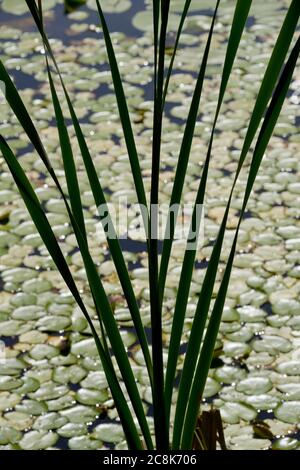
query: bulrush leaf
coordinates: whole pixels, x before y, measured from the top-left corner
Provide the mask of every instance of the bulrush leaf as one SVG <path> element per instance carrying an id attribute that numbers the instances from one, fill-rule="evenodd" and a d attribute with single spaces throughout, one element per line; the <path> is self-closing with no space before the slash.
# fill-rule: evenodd
<path id="1" fill-rule="evenodd" d="M 197 205 L 204 203 L 207 179 L 215 130 L 226 89 L 236 55 L 244 29 L 251 5 L 252 0 L 243 1 L 239 0 L 236 5 L 227 47 L 222 76 L 217 106 L 206 157 L 196 198 L 192 219 L 191 227 L 196 226 L 194 222 L 196 217 Z M 178 291 L 181 295 L 177 295 L 171 336 L 171 340 L 169 358 L 169 363 L 167 368 L 168 384 L 173 384 L 176 368 L 172 357 L 178 357 L 178 354 L 188 298 L 196 254 L 196 250 L 188 249 L 185 252 L 180 278 Z M 184 400 L 191 384 L 194 369 L 189 366 L 188 361 L 184 367 L 180 384 L 178 401 L 182 399 L 182 408 L 176 407 L 173 438 L 173 446 L 179 446 L 185 410 L 185 404 Z M 188 350 L 193 351 L 188 355 L 187 360 L 193 362 L 193 353 L 197 355 L 199 351 L 200 342 L 197 349 L 196 338 L 194 342 L 189 340 Z M 211 290 L 211 294 L 207 293 L 207 300 L 212 293 L 213 286 L 210 286 Z M 186 391 L 183 387 L 187 387 Z"/>
<path id="2" fill-rule="evenodd" d="M 140 166 L 132 127 L 123 85 L 112 42 L 110 35 L 102 9 L 98 0 L 96 0 L 99 15 L 106 45 L 107 53 L 113 82 L 122 126 L 132 172 L 139 204 L 143 205 L 146 209 L 147 204 L 141 169 Z M 145 216 L 144 222 L 148 228 L 148 220 Z"/>

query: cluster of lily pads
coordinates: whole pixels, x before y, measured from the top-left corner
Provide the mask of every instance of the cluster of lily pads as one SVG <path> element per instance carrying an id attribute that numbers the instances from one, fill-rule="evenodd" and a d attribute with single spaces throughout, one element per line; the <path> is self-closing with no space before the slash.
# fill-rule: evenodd
<path id="1" fill-rule="evenodd" d="M 257 181 L 240 234 L 238 249 L 214 360 L 203 398 L 203 409 L 209 409 L 212 403 L 219 408 L 224 422 L 228 447 L 234 449 L 299 448 L 297 426 L 300 416 L 300 232 L 299 133 L 296 125 L 299 97 L 296 93 L 300 78 L 298 69 Z M 72 299 L 42 243 L 1 157 L 0 162 L 0 338 L 6 343 L 6 359 L 0 358 L 0 449 L 34 449 L 65 448 L 76 449 L 125 448 L 126 444 L 87 323 Z M 63 1 L 44 0 L 45 18 L 55 53 L 91 150 L 103 185 L 111 202 L 122 196 L 134 201 L 133 183 L 106 58 L 104 41 L 95 25 L 89 22 L 94 2 L 89 0 L 86 8 L 70 14 L 68 30 L 59 39 L 51 34 L 51 26 L 56 20 L 52 8 Z M 253 2 L 256 15 L 246 31 L 229 87 L 214 146 L 205 205 L 205 239 L 197 260 L 197 274 L 193 279 L 185 326 L 186 335 L 190 327 L 200 286 L 229 193 L 252 101 L 275 39 L 274 32 L 279 26 L 286 1 L 274 2 Z M 49 90 L 46 80 L 43 50 L 38 34 L 11 23 L 0 25 L 0 55 L 22 90 L 54 167 L 58 172 L 62 165 Z M 126 32 L 117 32 L 112 35 L 133 121 L 146 190 L 150 187 L 151 163 L 150 146 L 153 104 L 150 98 L 152 39 L 148 28 L 150 12 L 142 4 L 132 21 L 134 27 L 142 33 L 136 38 L 126 36 Z M 176 66 L 177 72 L 171 80 L 162 143 L 162 172 L 160 201 L 167 200 L 171 192 L 178 147 L 182 134 L 182 121 L 187 115 L 196 72 L 201 59 L 210 11 L 199 11 L 193 6 L 192 15 L 186 24 Z M 63 204 L 51 182 L 45 175 L 43 164 L 33 152 L 8 106 L 1 102 L 1 132 L 16 150 L 47 210 L 49 218 L 91 312 L 94 308 L 86 290 L 85 270 Z M 80 184 L 92 255 L 98 264 L 106 289 L 115 307 L 115 316 L 122 329 L 123 340 L 129 351 L 146 407 L 151 415 L 151 394 L 142 356 L 104 239 L 95 236 L 99 221 L 91 192 L 77 151 Z M 224 42 L 234 2 L 227 0 L 218 19 L 192 151 L 183 202 L 193 202 L 209 136 L 219 80 L 218 71 L 224 57 Z M 145 253 L 128 247 L 125 256 L 130 266 L 134 287 L 139 299 L 144 326 L 150 327 L 148 276 Z M 182 244 L 175 242 L 170 264 L 163 324 L 164 340 L 168 341 L 183 252 Z M 238 192 L 244 183 L 242 174 L 236 190 L 228 225 L 235 228 L 241 203 Z M 131 1 L 103 2 L 104 11 L 120 13 L 131 8 Z M 24 14 L 23 2 L 3 1 L 0 5 L 5 12 Z M 170 24 L 176 24 L 181 3 L 175 0 Z M 226 261 L 231 243 L 229 231 L 221 259 Z M 64 35 L 72 38 L 70 46 L 64 49 Z M 136 213 L 129 211 L 132 228 L 136 222 Z M 70 128 L 73 146 L 76 150 L 76 140 Z M 76 37 L 83 32 L 87 33 L 85 39 Z M 214 287 L 217 291 L 222 271 Z M 211 3 L 201 1 L 206 9 Z"/>

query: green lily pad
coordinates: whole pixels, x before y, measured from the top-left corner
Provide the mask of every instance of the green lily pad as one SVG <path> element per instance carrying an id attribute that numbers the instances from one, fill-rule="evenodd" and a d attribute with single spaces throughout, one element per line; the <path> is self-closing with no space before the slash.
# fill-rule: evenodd
<path id="1" fill-rule="evenodd" d="M 73 423 L 67 423 L 58 429 L 57 428 L 57 432 L 60 436 L 68 438 L 75 437 L 76 437 L 87 434 L 87 427 L 85 424 Z"/>
<path id="2" fill-rule="evenodd" d="M 22 343 L 36 344 L 40 344 L 46 342 L 48 335 L 35 330 L 30 330 L 32 331 L 29 331 L 20 335 L 19 340 Z"/>
<path id="3" fill-rule="evenodd" d="M 5 414 L 5 419 L 7 420 L 8 426 L 10 426 L 17 430 L 23 431 L 29 429 L 31 426 L 33 422 L 33 417 L 23 412 L 12 411 Z"/>
<path id="4" fill-rule="evenodd" d="M 77 365 L 71 365 L 70 367 L 66 367 L 62 366 L 56 367 L 53 373 L 53 380 L 56 382 L 64 384 L 65 383 L 70 382 L 74 384 L 78 383 L 86 377 L 87 373 L 87 371 Z"/>
<path id="5" fill-rule="evenodd" d="M 241 419 L 246 421 L 250 421 L 255 419 L 257 412 L 250 406 L 245 405 L 240 403 L 232 403 L 226 402 L 220 409 L 222 419 L 227 423 L 234 424 L 239 423 Z"/>
<path id="6" fill-rule="evenodd" d="M 23 380 L 22 379 L 18 379 L 10 376 L 0 376 L 0 391 L 7 391 L 18 388 L 19 387 L 23 384 Z"/>
<path id="7" fill-rule="evenodd" d="M 276 355 L 279 353 L 286 353 L 292 350 L 292 343 L 288 339 L 278 336 L 264 335 L 262 339 L 255 339 L 252 343 L 253 349 L 257 352 L 266 352 L 272 355 Z"/>
<path id="8" fill-rule="evenodd" d="M 225 355 L 229 357 L 244 357 L 248 355 L 251 351 L 250 347 L 248 344 L 237 342 L 226 342 L 224 345 L 223 350 Z"/>
<path id="9" fill-rule="evenodd" d="M 50 412 L 38 417 L 35 421 L 33 427 L 33 429 L 39 430 L 46 431 L 59 428 L 67 423 L 67 418 L 59 415 L 57 412 Z"/>
<path id="10" fill-rule="evenodd" d="M 298 448 L 299 446 L 299 442 L 297 439 L 286 437 L 276 440 L 272 445 L 272 449 L 275 450 L 293 450 Z"/>
<path id="11" fill-rule="evenodd" d="M 285 398 L 285 400 L 293 400 L 295 401 L 300 400 L 300 383 L 285 383 L 287 384 L 283 384 L 277 385 L 277 388 L 286 395 Z"/>
<path id="12" fill-rule="evenodd" d="M 38 328 L 42 331 L 61 331 L 67 328 L 68 328 L 71 323 L 70 319 L 68 317 L 60 316 L 52 316 L 54 315 L 48 316 L 44 316 L 38 320 L 36 324 Z"/>
<path id="13" fill-rule="evenodd" d="M 41 450 L 46 449 L 55 445 L 58 439 L 58 435 L 56 433 L 39 431 L 34 430 L 29 432 L 25 434 L 19 443 L 21 449 L 26 450 Z"/>
<path id="14" fill-rule="evenodd" d="M 72 344 L 71 351 L 72 353 L 76 355 L 89 356 L 97 356 L 98 354 L 96 346 L 93 338 L 88 339 L 82 340 L 74 344 Z"/>
<path id="15" fill-rule="evenodd" d="M 249 377 L 239 382 L 236 387 L 236 390 L 244 393 L 248 395 L 259 395 L 267 392 L 272 389 L 272 383 L 268 378 L 264 377 L 257 377 L 253 376 L 255 377 Z"/>
<path id="16" fill-rule="evenodd" d="M 75 403 L 74 398 L 70 393 L 67 394 L 59 398 L 50 400 L 47 400 L 47 406 L 49 411 L 58 411 L 66 409 L 73 407 Z"/>
<path id="17" fill-rule="evenodd" d="M 18 394 L 14 393 L 10 393 L 6 391 L 2 392 L 0 392 L 0 411 L 3 411 L 16 406 L 21 401 L 21 397 Z"/>
<path id="18" fill-rule="evenodd" d="M 16 411 L 30 415 L 41 415 L 41 414 L 46 412 L 47 411 L 47 407 L 45 403 L 34 400 L 26 399 L 19 404 L 16 404 L 15 409 Z"/>
<path id="19" fill-rule="evenodd" d="M 274 409 L 278 406 L 280 399 L 271 395 L 266 394 L 262 394 L 260 395 L 255 395 L 246 397 L 244 401 L 246 404 L 250 405 L 257 410 L 270 410 Z"/>
<path id="20" fill-rule="evenodd" d="M 58 355 L 59 355 L 59 350 L 51 345 L 45 344 L 34 345 L 33 347 L 30 351 L 30 356 L 34 359 L 38 361 L 44 359 L 50 359 Z"/>
<path id="21" fill-rule="evenodd" d="M 96 439 L 98 439 L 104 442 L 112 443 L 116 443 L 122 441 L 124 438 L 124 432 L 122 426 L 117 424 L 111 423 L 104 423 L 95 427 L 93 431 L 92 436 Z"/>
<path id="22" fill-rule="evenodd" d="M 89 407 L 82 405 L 78 405 L 76 406 L 71 407 L 73 408 L 66 409 L 61 411 L 61 415 L 67 418 L 70 422 L 78 424 L 85 424 L 93 420 L 97 415 L 97 411 Z"/>
<path id="23" fill-rule="evenodd" d="M 91 437 L 82 435 L 83 436 L 75 436 L 70 438 L 68 442 L 68 447 L 72 450 L 97 450 L 102 448 L 102 442 Z"/>
<path id="24" fill-rule="evenodd" d="M 29 305 L 27 306 L 19 307 L 15 309 L 11 316 L 13 319 L 20 320 L 28 321 L 29 320 L 35 320 L 39 318 L 44 315 L 44 313 L 41 309 L 41 307 L 33 305 Z"/>
<path id="25" fill-rule="evenodd" d="M 219 382 L 215 380 L 210 377 L 208 377 L 206 383 L 203 395 L 204 398 L 208 398 L 213 396 L 217 394 L 221 388 L 221 386 Z"/>
<path id="26" fill-rule="evenodd" d="M 244 322 L 249 322 L 247 323 L 263 321 L 267 315 L 267 313 L 263 310 L 259 308 L 252 306 L 248 305 L 244 305 L 244 306 L 237 309 L 240 315 L 240 320 Z"/>
<path id="27" fill-rule="evenodd" d="M 220 382 L 227 384 L 231 384 L 239 381 L 244 379 L 245 378 L 247 374 L 245 370 L 241 368 L 224 365 L 224 366 L 215 370 L 214 377 Z"/>
<path id="28" fill-rule="evenodd" d="M 107 380 L 104 372 L 98 371 L 94 371 L 96 372 L 89 372 L 88 376 L 81 382 L 81 386 L 84 388 L 91 389 L 95 389 L 97 390 L 102 389 L 108 387 Z"/>
<path id="29" fill-rule="evenodd" d="M 37 380 L 31 377 L 23 377 L 22 384 L 16 391 L 21 394 L 24 395 L 29 394 L 27 393 L 35 392 L 40 386 L 40 382 Z"/>
<path id="30" fill-rule="evenodd" d="M 1 7 L 3 10 L 9 13 L 16 15 L 22 15 L 26 13 L 28 13 L 28 7 L 26 3 L 25 2 L 21 2 L 18 0 L 3 0 Z M 44 0 L 43 3 L 43 10 L 47 10 L 51 8 L 56 4 L 56 0 Z"/>
<path id="31" fill-rule="evenodd" d="M 276 368 L 276 370 L 280 373 L 282 373 L 288 375 L 300 375 L 300 362 L 295 360 L 290 360 L 292 361 L 285 361 L 280 363 Z"/>
<path id="32" fill-rule="evenodd" d="M 67 386 L 65 385 L 58 385 L 53 382 L 48 382 L 41 384 L 41 386 L 34 392 L 29 394 L 28 396 L 33 399 L 40 400 L 49 400 L 61 397 L 67 394 L 69 390 Z"/>
<path id="33" fill-rule="evenodd" d="M 1 428 L 0 441 L 0 445 L 10 444 L 8 443 L 14 444 L 18 443 L 22 437 L 22 433 L 19 431 L 11 427 L 2 426 Z"/>
<path id="34" fill-rule="evenodd" d="M 289 401 L 283 403 L 276 408 L 274 413 L 277 418 L 284 422 L 294 424 L 296 425 L 300 420 L 300 401 Z"/>

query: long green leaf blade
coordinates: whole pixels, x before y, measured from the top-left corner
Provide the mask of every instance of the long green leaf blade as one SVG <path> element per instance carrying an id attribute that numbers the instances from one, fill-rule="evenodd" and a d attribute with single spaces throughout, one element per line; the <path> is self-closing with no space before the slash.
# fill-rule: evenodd
<path id="1" fill-rule="evenodd" d="M 170 200 L 170 207 L 180 203 L 188 162 L 192 144 L 194 133 L 205 75 L 210 47 L 217 13 L 220 1 L 217 1 L 209 33 L 202 62 L 198 76 L 188 117 L 186 124 L 178 161 L 173 188 Z M 175 376 L 178 352 L 182 330 L 174 318 L 171 335 L 168 356 L 168 360 L 166 376 L 165 391 L 165 397 L 167 412 L 169 417 L 172 399 L 173 383 Z M 167 224 L 172 227 L 164 241 L 159 276 L 160 300 L 162 304 L 163 298 L 163 294 L 170 256 L 172 244 L 174 238 L 175 224 L 171 225 L 168 220 Z M 191 284 L 185 281 L 185 285 L 180 288 L 184 289 Z M 191 261 L 193 266 L 194 260 Z M 180 289 L 180 297 L 182 293 Z M 174 314 L 177 316 L 177 312 Z"/>
<path id="2" fill-rule="evenodd" d="M 54 84 L 47 57 L 46 59 L 47 70 L 51 93 L 56 119 L 63 162 L 70 202 L 73 214 L 85 239 L 86 237 L 86 233 L 84 217 L 79 186 L 73 152 L 72 149 L 66 124 Z"/>

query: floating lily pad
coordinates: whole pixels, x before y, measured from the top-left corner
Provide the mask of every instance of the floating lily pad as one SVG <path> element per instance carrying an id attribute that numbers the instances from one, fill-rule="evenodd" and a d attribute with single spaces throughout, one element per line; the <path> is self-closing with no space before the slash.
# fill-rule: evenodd
<path id="1" fill-rule="evenodd" d="M 34 392 L 27 395 L 31 398 L 38 400 L 49 400 L 61 397 L 67 394 L 69 390 L 67 386 L 65 385 L 58 385 L 53 382 L 48 382 L 41 384 L 41 386 Z"/>
<path id="2" fill-rule="evenodd" d="M 257 410 L 270 410 L 275 409 L 278 405 L 280 400 L 276 397 L 271 395 L 266 394 L 262 394 L 260 395 L 255 395 L 246 397 L 244 401 L 245 401 L 246 404 L 250 405 Z"/>
<path id="3" fill-rule="evenodd" d="M 95 356 L 98 354 L 96 346 L 93 338 L 89 338 L 91 339 L 85 339 L 73 344 L 71 349 L 72 353 L 76 355 L 91 356 Z"/>
<path id="4" fill-rule="evenodd" d="M 21 397 L 18 394 L 14 393 L 10 393 L 6 391 L 2 392 L 0 392 L 0 411 L 3 411 L 16 406 L 21 401 Z"/>
<path id="5" fill-rule="evenodd" d="M 30 415 L 41 415 L 41 414 L 46 412 L 47 411 L 47 407 L 45 403 L 39 401 L 27 399 L 24 399 L 20 404 L 16 404 L 15 409 L 16 411 Z"/>
<path id="6" fill-rule="evenodd" d="M 255 322 L 264 321 L 264 320 L 267 315 L 267 313 L 263 310 L 253 306 L 247 305 L 244 306 L 237 309 L 240 315 L 240 317 L 241 321 L 248 322 Z"/>
<path id="7" fill-rule="evenodd" d="M 56 348 L 52 346 L 45 344 L 38 344 L 40 345 L 35 345 L 30 351 L 30 355 L 33 359 L 37 360 L 48 359 L 52 358 L 58 355 L 60 351 Z"/>
<path id="8" fill-rule="evenodd" d="M 221 388 L 220 383 L 210 377 L 208 377 L 206 383 L 203 395 L 204 398 L 208 398 L 213 396 L 217 394 Z"/>
<path id="9" fill-rule="evenodd" d="M 8 443 L 14 444 L 18 443 L 22 437 L 22 433 L 19 431 L 11 427 L 2 426 L 1 428 L 0 441 L 0 445 L 10 444 Z"/>
<path id="10" fill-rule="evenodd" d="M 10 426 L 17 430 L 21 431 L 26 430 L 30 428 L 33 422 L 33 417 L 23 412 L 12 411 L 5 414 L 5 419 L 7 420 L 8 426 Z"/>
<path id="11" fill-rule="evenodd" d="M 3 10 L 9 13 L 16 15 L 22 15 L 26 13 L 28 13 L 28 7 L 26 3 L 21 2 L 18 0 L 3 0 L 1 7 Z M 55 5 L 57 0 L 44 0 L 43 5 L 43 10 L 47 10 L 51 8 Z"/>
<path id="12" fill-rule="evenodd" d="M 245 378 L 247 374 L 245 370 L 241 368 L 224 365 L 224 366 L 215 370 L 214 377 L 220 382 L 227 384 L 231 384 L 235 382 L 237 382 Z"/>
<path id="13" fill-rule="evenodd" d="M 85 405 L 95 405 L 100 404 L 104 402 L 108 399 L 108 393 L 106 389 L 98 390 L 94 390 L 81 388 L 81 389 L 76 392 L 76 400 L 80 403 L 84 404 Z"/>
<path id="14" fill-rule="evenodd" d="M 287 383 L 285 384 L 276 385 L 278 389 L 285 394 L 285 400 L 295 400 L 293 401 L 299 400 L 300 402 L 300 383 Z"/>
<path id="15" fill-rule="evenodd" d="M 23 380 L 21 379 L 17 379 L 13 377 L 9 376 L 0 376 L 0 391 L 7 391 L 18 388 L 19 387 L 23 384 Z"/>
<path id="16" fill-rule="evenodd" d="M 89 372 L 88 376 L 81 382 L 81 386 L 85 388 L 91 389 L 95 389 L 97 390 L 105 388 L 108 386 L 106 377 L 105 376 L 104 372 L 98 371 L 94 372 Z"/>
<path id="17" fill-rule="evenodd" d="M 257 414 L 253 407 L 238 403 L 232 403 L 226 402 L 220 409 L 221 415 L 223 420 L 227 423 L 236 424 L 234 423 L 239 423 L 241 419 L 248 421 L 254 420 Z"/>

